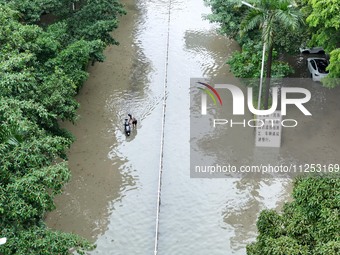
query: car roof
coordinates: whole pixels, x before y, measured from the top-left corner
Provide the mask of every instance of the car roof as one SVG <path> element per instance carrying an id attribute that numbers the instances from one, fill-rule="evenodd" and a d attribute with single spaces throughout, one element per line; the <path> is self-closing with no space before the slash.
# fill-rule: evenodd
<path id="1" fill-rule="evenodd" d="M 323 60 L 327 61 L 327 59 L 325 58 L 315 57 L 311 57 L 313 58 L 307 58 L 308 61 L 313 60 Z"/>

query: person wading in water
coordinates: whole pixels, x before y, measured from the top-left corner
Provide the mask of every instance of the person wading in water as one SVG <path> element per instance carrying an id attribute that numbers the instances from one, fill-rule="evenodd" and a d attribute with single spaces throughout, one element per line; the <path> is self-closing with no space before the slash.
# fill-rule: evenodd
<path id="1" fill-rule="evenodd" d="M 130 125 L 131 123 L 134 128 L 137 126 L 137 122 L 136 118 L 135 118 L 130 114 L 128 114 L 129 118 Z"/>

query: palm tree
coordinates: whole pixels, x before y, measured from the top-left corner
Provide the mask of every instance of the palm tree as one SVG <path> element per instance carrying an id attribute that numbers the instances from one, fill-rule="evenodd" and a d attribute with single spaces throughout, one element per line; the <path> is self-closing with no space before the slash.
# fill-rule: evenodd
<path id="1" fill-rule="evenodd" d="M 301 13 L 296 7 L 294 0 L 258 0 L 250 2 L 254 8 L 249 9 L 249 10 L 242 21 L 241 26 L 241 33 L 244 33 L 253 30 L 257 27 L 261 30 L 263 43 L 266 43 L 268 49 L 266 69 L 266 79 L 264 108 L 268 110 L 268 104 L 270 84 L 272 60 L 274 46 L 273 42 L 275 37 L 275 32 L 284 28 L 286 29 L 297 30 L 302 23 L 303 22 Z"/>
<path id="2" fill-rule="evenodd" d="M 13 147 L 16 146 L 20 145 L 24 140 L 25 132 L 21 130 L 16 126 L 12 126 L 8 129 L 6 129 L 0 125 L 0 143 L 5 145 L 6 147 L 9 146 Z"/>

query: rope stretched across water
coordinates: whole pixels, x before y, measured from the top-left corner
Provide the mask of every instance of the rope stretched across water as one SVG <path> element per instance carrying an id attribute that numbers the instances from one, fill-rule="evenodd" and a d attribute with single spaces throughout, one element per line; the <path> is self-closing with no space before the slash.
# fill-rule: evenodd
<path id="1" fill-rule="evenodd" d="M 154 255 L 157 255 L 158 250 L 159 230 L 159 217 L 160 213 L 161 197 L 162 179 L 163 167 L 163 163 L 164 141 L 164 128 L 165 124 L 166 102 L 167 91 L 168 75 L 168 71 L 169 49 L 170 29 L 171 7 L 171 1 L 173 0 L 169 0 L 168 11 L 168 22 L 167 27 L 168 25 L 167 33 L 166 48 L 165 71 L 165 72 L 163 99 L 162 119 L 161 136 L 160 152 L 159 169 L 158 183 L 157 204 L 156 219 L 155 236 L 154 251 Z"/>

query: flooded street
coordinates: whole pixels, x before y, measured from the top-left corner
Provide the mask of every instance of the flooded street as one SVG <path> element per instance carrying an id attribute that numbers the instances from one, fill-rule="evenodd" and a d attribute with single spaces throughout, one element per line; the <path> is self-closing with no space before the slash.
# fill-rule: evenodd
<path id="1" fill-rule="evenodd" d="M 48 215 L 46 220 L 49 227 L 78 234 L 96 243 L 98 247 L 90 254 L 117 255 L 145 255 L 154 254 L 158 182 L 161 154 L 163 167 L 158 250 L 158 255 L 196 255 L 245 254 L 245 245 L 256 238 L 256 218 L 263 208 L 280 208 L 288 198 L 291 179 L 284 179 L 190 178 L 190 96 L 190 77 L 212 77 L 216 81 L 221 81 L 225 78 L 234 79 L 224 61 L 238 48 L 237 44 L 216 33 L 216 26 L 201 18 L 210 11 L 200 0 L 155 1 L 142 1 L 125 0 L 128 15 L 122 17 L 119 27 L 114 33 L 114 38 L 120 42 L 119 46 L 110 47 L 105 51 L 106 61 L 89 68 L 90 76 L 77 98 L 81 106 L 78 112 L 80 116 L 76 124 L 63 125 L 74 134 L 77 140 L 72 146 L 69 155 L 69 163 L 72 173 L 72 179 L 61 196 L 56 199 L 57 209 Z M 327 149 L 318 156 L 329 153 L 335 160 L 338 152 L 340 123 L 329 116 L 327 120 L 330 124 L 325 126 L 333 137 L 319 134 L 314 142 L 308 141 L 311 148 L 318 142 L 320 150 Z M 138 125 L 129 138 L 123 134 L 123 122 L 129 112 L 138 119 Z M 306 133 L 299 128 L 299 139 L 293 144 L 287 144 L 281 155 L 294 160 L 297 155 L 288 152 L 299 144 Z M 246 133 L 243 139 L 248 141 L 241 145 L 235 144 L 235 151 L 242 151 L 244 146 L 253 146 L 253 133 Z M 314 108 L 322 114 L 319 103 L 331 93 L 314 87 L 319 96 Z M 164 150 L 161 150 L 163 103 L 165 103 Z M 299 151 L 300 160 L 308 160 L 314 152 Z M 323 146 L 319 142 L 326 137 L 330 146 Z M 331 106 L 340 107 L 334 97 Z M 208 144 L 210 151 L 219 150 Z M 312 126 L 310 132 L 315 132 Z"/>

